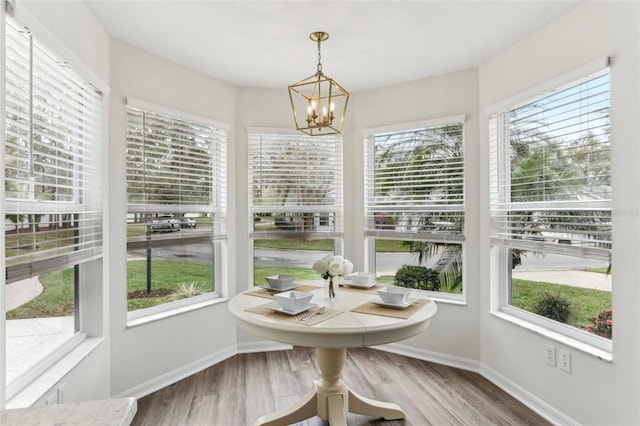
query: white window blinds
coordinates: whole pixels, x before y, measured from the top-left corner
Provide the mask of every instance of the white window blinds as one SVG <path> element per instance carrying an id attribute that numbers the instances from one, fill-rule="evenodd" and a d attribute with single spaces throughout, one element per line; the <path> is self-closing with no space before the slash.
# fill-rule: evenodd
<path id="1" fill-rule="evenodd" d="M 319 137 L 255 130 L 249 131 L 249 210 L 253 231 L 265 236 L 270 232 L 294 232 L 327 236 L 342 234 L 343 175 L 342 170 L 342 139 L 338 136 L 325 136 Z M 273 227 L 264 226 L 273 220 Z"/>
<path id="2" fill-rule="evenodd" d="M 102 94 L 75 73 L 67 64 L 48 52 L 30 32 L 7 18 L 6 33 L 6 122 L 5 173 L 6 207 L 5 230 L 7 265 L 7 283 L 79 263 L 102 254 L 102 192 L 101 188 L 102 154 Z"/>
<path id="3" fill-rule="evenodd" d="M 365 235 L 393 238 L 414 238 L 418 236 L 436 242 L 459 242 L 464 240 L 464 216 L 465 208 L 464 183 L 463 119 L 457 118 L 443 124 L 427 125 L 392 131 L 368 132 L 365 137 Z"/>
<path id="4" fill-rule="evenodd" d="M 161 214 L 174 214 L 179 216 L 188 213 L 211 217 L 214 236 L 226 236 L 227 210 L 227 131 L 213 125 L 137 107 L 134 103 L 127 106 L 127 193 L 129 213 L 147 215 L 151 218 Z"/>
<path id="5" fill-rule="evenodd" d="M 610 84 L 608 71 L 604 71 L 547 94 L 493 115 L 490 120 L 491 168 L 492 243 L 527 250 L 563 253 L 608 260 L 611 246 L 611 210 L 609 98 Z"/>

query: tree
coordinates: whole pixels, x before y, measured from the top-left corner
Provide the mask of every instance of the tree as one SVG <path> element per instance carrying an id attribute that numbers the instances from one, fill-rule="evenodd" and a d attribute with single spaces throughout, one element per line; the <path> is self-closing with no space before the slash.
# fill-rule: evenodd
<path id="1" fill-rule="evenodd" d="M 458 244 L 448 244 L 435 242 L 421 241 L 405 241 L 404 243 L 409 249 L 411 253 L 417 257 L 420 265 L 428 259 L 434 257 L 438 259 L 432 269 L 440 273 L 441 281 L 441 288 L 451 292 L 462 291 L 462 247 Z"/>
<path id="2" fill-rule="evenodd" d="M 418 257 L 419 265 L 429 258 L 436 257 L 437 261 L 433 267 L 440 275 L 442 283 L 441 288 L 456 292 L 462 288 L 462 246 L 458 244 L 449 244 L 429 240 L 429 234 L 461 234 L 464 226 L 464 181 L 462 124 L 452 124 L 419 130 L 412 133 L 397 135 L 379 144 L 381 151 L 376 160 L 376 195 L 388 195 L 390 207 L 398 204 L 409 206 L 399 213 L 390 210 L 388 215 L 394 219 L 390 222 L 395 224 L 407 222 L 421 234 L 425 236 L 425 241 L 405 241 L 411 252 Z"/>

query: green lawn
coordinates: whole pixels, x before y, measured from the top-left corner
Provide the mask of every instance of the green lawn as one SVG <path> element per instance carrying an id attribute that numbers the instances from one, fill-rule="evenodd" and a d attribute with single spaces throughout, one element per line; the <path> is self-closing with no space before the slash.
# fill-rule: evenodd
<path id="1" fill-rule="evenodd" d="M 309 280 L 317 280 L 322 278 L 311 268 L 292 268 L 270 267 L 256 267 L 254 274 L 254 283 L 257 285 L 262 285 L 266 284 L 265 277 L 278 274 L 295 276 L 296 281 Z"/>
<path id="2" fill-rule="evenodd" d="M 304 250 L 327 251 L 333 252 L 334 248 L 334 240 L 325 239 L 317 240 L 279 239 L 275 240 L 258 239 L 254 241 L 254 247 L 259 248 L 281 249 L 298 250 Z"/>
<path id="3" fill-rule="evenodd" d="M 204 292 L 211 280 L 211 266 L 207 264 L 170 260 L 161 260 L 155 259 L 152 265 L 152 289 L 154 293 L 163 291 L 169 294 L 162 294 L 155 297 L 144 297 L 142 293 L 146 293 L 146 260 L 128 261 L 128 290 L 130 294 L 134 292 L 143 296 L 128 299 L 128 307 L 129 311 L 155 306 L 175 299 L 184 289 L 180 286 L 196 282 Z M 60 316 L 72 315 L 74 310 L 73 293 L 73 269 L 69 268 L 61 272 L 45 274 L 40 277 L 44 290 L 42 294 L 29 302 L 7 313 L 7 319 L 13 319 Z M 255 284 L 260 285 L 265 283 L 265 276 L 280 274 L 294 275 L 297 280 L 315 280 L 320 279 L 319 275 L 310 268 L 257 267 L 255 271 Z M 381 280 L 391 283 L 392 279 L 388 278 Z"/>
<path id="4" fill-rule="evenodd" d="M 572 324 L 582 328 L 589 324 L 595 315 L 604 310 L 611 307 L 611 292 L 599 290 L 589 289 L 557 284 L 516 279 L 512 279 L 512 304 L 517 307 L 531 312 L 535 312 L 535 306 L 545 290 L 554 295 L 559 294 L 572 301 L 574 308 L 574 316 Z"/>
<path id="5" fill-rule="evenodd" d="M 43 291 L 39 296 L 27 303 L 6 313 L 6 319 L 19 319 L 43 317 L 69 316 L 73 314 L 74 310 L 73 268 L 66 268 L 68 269 L 47 274 L 40 276 L 40 280 L 43 286 Z"/>
<path id="6" fill-rule="evenodd" d="M 51 228 L 44 228 L 34 232 L 27 229 L 22 229 L 18 232 L 12 231 L 5 233 L 5 257 L 8 258 L 24 254 L 35 253 L 35 257 L 47 257 L 39 253 L 52 248 L 61 249 L 59 245 L 61 241 L 72 241 L 74 234 L 74 230 L 67 228 L 61 228 L 57 229 Z M 68 245 L 68 251 L 72 252 L 73 248 Z"/>
<path id="7" fill-rule="evenodd" d="M 268 240 L 267 239 L 261 240 L 259 239 L 254 241 L 254 247 L 259 248 L 284 249 L 303 250 L 312 250 L 333 252 L 334 248 L 334 240 L 330 239 L 316 240 L 302 240 L 290 239 Z M 408 248 L 399 240 L 377 240 L 376 248 L 378 252 L 408 252 Z"/>
<path id="8" fill-rule="evenodd" d="M 398 240 L 387 240 L 378 239 L 376 242 L 376 252 L 392 252 L 397 253 L 408 252 L 409 250 L 408 246 L 406 245 L 404 241 Z"/>
<path id="9" fill-rule="evenodd" d="M 594 315 L 611 306 L 611 292 L 580 288 L 555 284 L 513 279 L 512 302 L 514 306 L 533 312 L 536 304 L 545 289 L 553 294 L 560 293 L 574 302 L 575 310 L 574 324 L 582 328 L 589 324 Z M 211 282 L 211 266 L 207 264 L 169 260 L 154 260 L 153 269 L 153 290 L 165 290 L 169 293 L 155 297 L 136 297 L 128 300 L 128 310 L 140 309 L 165 303 L 179 296 L 185 290 L 179 286 L 197 282 L 201 290 L 206 291 L 207 283 Z M 43 317 L 71 315 L 73 311 L 73 268 L 40 276 L 44 289 L 42 294 L 26 304 L 7 313 L 7 319 Z M 316 280 L 320 277 L 310 268 L 257 267 L 255 271 L 255 284 L 264 285 L 266 276 L 277 274 L 293 275 L 298 280 Z M 146 291 L 146 261 L 129 261 L 128 269 L 129 292 Z M 383 277 L 378 281 L 391 284 L 393 281 L 392 277 Z"/>
<path id="10" fill-rule="evenodd" d="M 144 297 L 147 287 L 146 260 L 127 261 L 127 273 L 128 291 L 130 295 L 128 299 L 128 311 L 136 310 L 158 305 L 181 297 L 185 287 L 191 284 L 195 285 L 204 293 L 211 291 L 212 269 L 210 264 L 162 259 L 153 259 L 152 264 L 152 291 L 163 291 L 170 294 L 163 294 L 156 297 Z M 131 297 L 131 292 L 136 292 L 143 297 Z"/>

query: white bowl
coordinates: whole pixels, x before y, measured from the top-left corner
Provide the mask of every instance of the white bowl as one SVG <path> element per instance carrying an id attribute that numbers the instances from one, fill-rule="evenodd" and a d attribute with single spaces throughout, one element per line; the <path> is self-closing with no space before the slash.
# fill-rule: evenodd
<path id="1" fill-rule="evenodd" d="M 348 278 L 355 284 L 360 285 L 366 285 L 371 284 L 375 281 L 376 273 L 360 272 L 355 272 L 350 274 Z"/>
<path id="2" fill-rule="evenodd" d="M 283 289 L 291 287 L 294 283 L 295 277 L 287 275 L 276 275 L 272 276 L 269 276 L 265 278 L 270 287 L 276 289 Z"/>
<path id="3" fill-rule="evenodd" d="M 389 286 L 377 291 L 378 294 L 384 303 L 388 304 L 397 305 L 401 305 L 406 303 L 409 294 L 411 293 L 412 289 L 403 287 Z"/>
<path id="4" fill-rule="evenodd" d="M 289 311 L 296 312 L 302 310 L 309 305 L 310 300 L 312 299 L 313 295 L 312 293 L 302 292 L 294 290 L 284 292 L 275 294 L 274 297 L 282 308 L 283 309 Z"/>

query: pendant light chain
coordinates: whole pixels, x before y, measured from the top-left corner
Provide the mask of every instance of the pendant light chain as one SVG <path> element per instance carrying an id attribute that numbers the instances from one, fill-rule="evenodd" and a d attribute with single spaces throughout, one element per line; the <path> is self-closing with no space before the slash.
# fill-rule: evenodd
<path id="1" fill-rule="evenodd" d="M 317 73 L 320 74 L 322 73 L 321 54 L 321 41 L 319 38 L 317 42 L 318 58 Z"/>

